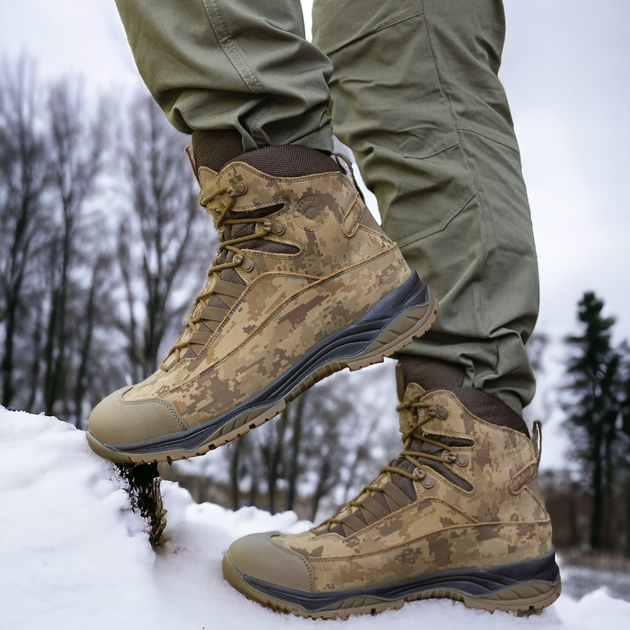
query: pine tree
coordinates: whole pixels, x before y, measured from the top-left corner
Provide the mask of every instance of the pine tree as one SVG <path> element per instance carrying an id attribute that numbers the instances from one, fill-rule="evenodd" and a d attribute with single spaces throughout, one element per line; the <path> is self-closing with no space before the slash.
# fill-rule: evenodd
<path id="1" fill-rule="evenodd" d="M 620 357 L 613 347 L 611 341 L 612 328 L 615 322 L 614 317 L 602 317 L 604 303 L 592 292 L 586 292 L 579 303 L 578 318 L 582 325 L 582 334 L 565 339 L 572 349 L 572 355 L 568 362 L 567 371 L 568 381 L 565 389 L 571 393 L 570 399 L 563 406 L 568 413 L 567 419 L 573 443 L 573 454 L 583 465 L 583 478 L 593 497 L 590 539 L 592 549 L 604 549 L 608 544 L 605 528 L 609 519 L 605 519 L 605 511 L 609 508 L 613 489 L 615 468 L 613 455 L 617 432 L 616 421 L 620 412 Z"/>
<path id="2" fill-rule="evenodd" d="M 617 463 L 616 469 L 620 478 L 618 482 L 623 490 L 619 508 L 623 511 L 622 521 L 624 528 L 623 552 L 626 558 L 630 558 L 630 345 L 627 340 L 620 345 L 621 365 L 620 394 L 619 398 L 620 406 L 620 422 L 618 422 L 620 436 L 616 450 Z"/>

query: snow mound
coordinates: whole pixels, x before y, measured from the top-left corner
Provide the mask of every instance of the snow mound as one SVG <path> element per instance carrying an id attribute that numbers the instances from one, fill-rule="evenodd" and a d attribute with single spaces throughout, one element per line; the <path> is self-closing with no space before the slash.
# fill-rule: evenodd
<path id="1" fill-rule="evenodd" d="M 188 493 L 172 482 L 162 482 L 164 505 L 168 511 L 167 542 L 157 555 L 151 549 L 143 521 L 129 509 L 128 499 L 112 465 L 91 452 L 82 432 L 53 418 L 0 409 L 0 629 L 5 630 L 97 630 L 124 627 L 140 630 L 267 629 L 282 627 L 311 627 L 315 623 L 350 630 L 380 628 L 407 630 L 411 627 L 463 627 L 486 630 L 563 628 L 575 630 L 608 626 L 626 629 L 630 615 L 630 603 L 613 599 L 602 588 L 576 601 L 564 596 L 539 616 L 519 618 L 510 614 L 468 610 L 461 604 L 444 600 L 409 603 L 400 611 L 389 611 L 375 617 L 359 616 L 344 622 L 318 622 L 277 614 L 243 598 L 223 580 L 220 567 L 223 553 L 234 539 L 256 531 L 279 530 L 283 532 L 303 531 L 310 526 L 291 512 L 274 515 L 249 507 L 234 512 L 211 504 L 195 504 Z"/>

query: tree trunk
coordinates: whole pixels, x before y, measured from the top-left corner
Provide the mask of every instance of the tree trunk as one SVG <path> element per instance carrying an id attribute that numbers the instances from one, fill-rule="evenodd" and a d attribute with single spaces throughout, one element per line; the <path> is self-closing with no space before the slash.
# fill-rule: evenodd
<path id="1" fill-rule="evenodd" d="M 15 393 L 13 386 L 13 371 L 14 365 L 13 361 L 14 343 L 17 325 L 17 305 L 14 299 L 7 306 L 5 330 L 5 344 L 2 362 L 0 367 L 2 374 L 2 405 L 8 408 Z"/>
<path id="2" fill-rule="evenodd" d="M 603 484 L 602 456 L 601 452 L 602 444 L 602 431 L 601 424 L 598 424 L 595 429 L 592 453 L 593 473 L 592 477 L 593 499 L 593 510 L 591 520 L 590 544 L 592 549 L 599 550 L 603 549 L 602 532 L 602 517 L 604 497 Z"/>
<path id="3" fill-rule="evenodd" d="M 29 201 L 31 194 L 29 181 L 23 183 L 21 194 L 20 215 L 16 223 L 15 231 L 9 259 L 9 269 L 6 295 L 5 334 L 5 346 L 0 371 L 2 375 L 2 405 L 8 407 L 15 394 L 13 386 L 14 354 L 15 340 L 18 330 L 18 311 L 22 297 L 22 289 L 26 266 L 30 251 L 31 240 L 28 231 L 29 216 L 31 209 Z M 27 156 L 22 155 L 21 160 L 28 160 Z"/>
<path id="4" fill-rule="evenodd" d="M 570 547 L 579 547 L 582 543 L 578 526 L 578 506 L 580 485 L 575 483 L 571 482 L 569 486 L 569 494 L 570 504 L 569 512 L 570 534 Z"/>
<path id="5" fill-rule="evenodd" d="M 42 331 L 40 327 L 36 325 L 33 335 L 33 358 L 31 366 L 30 383 L 30 393 L 26 408 L 27 411 L 32 412 L 36 402 L 37 392 L 39 388 L 40 363 L 40 359 L 42 336 Z M 41 308 L 39 312 L 41 315 Z"/>
<path id="6" fill-rule="evenodd" d="M 291 453 L 288 465 L 287 478 L 287 492 L 285 505 L 287 510 L 293 510 L 297 493 L 297 485 L 299 473 L 299 457 L 301 448 L 304 409 L 309 390 L 300 395 L 294 404 L 293 424 L 293 433 L 291 441 Z"/>
<path id="7" fill-rule="evenodd" d="M 230 484 L 232 509 L 237 510 L 240 506 L 239 468 L 240 462 L 240 458 L 243 446 L 243 440 L 239 439 L 232 445 L 233 450 L 230 462 Z"/>
<path id="8" fill-rule="evenodd" d="M 83 424 L 82 406 L 87 388 L 87 380 L 90 358 L 94 327 L 95 313 L 95 303 L 96 287 L 98 282 L 97 271 L 100 261 L 97 261 L 92 274 L 92 281 L 88 296 L 84 319 L 85 329 L 85 335 L 81 350 L 80 363 L 77 372 L 74 396 L 75 427 L 82 428 Z"/>
<path id="9" fill-rule="evenodd" d="M 251 470 L 251 475 L 250 501 L 250 505 L 258 507 L 259 487 L 259 478 L 255 470 Z"/>
<path id="10" fill-rule="evenodd" d="M 54 385 L 53 381 L 55 342 L 55 333 L 57 325 L 58 302 L 55 288 L 53 288 L 51 293 L 49 317 L 47 331 L 47 336 L 44 355 L 45 365 L 44 392 L 44 408 L 46 415 L 53 415 L 54 391 L 53 393 Z"/>
<path id="11" fill-rule="evenodd" d="M 288 412 L 286 407 L 276 422 L 277 433 L 275 436 L 275 441 L 270 444 L 268 448 L 263 451 L 266 456 L 268 488 L 269 510 L 271 514 L 276 514 L 277 482 L 279 478 L 279 470 L 284 444 L 284 437 L 288 419 Z"/>
<path id="12" fill-rule="evenodd" d="M 325 495 L 330 475 L 330 464 L 328 457 L 324 457 L 321 463 L 319 471 L 318 482 L 312 498 L 311 513 L 311 521 L 315 521 L 320 502 L 323 496 Z"/>
<path id="13" fill-rule="evenodd" d="M 63 251 L 58 299 L 58 319 L 55 334 L 56 355 L 52 371 L 49 396 L 47 407 L 50 416 L 56 403 L 63 395 L 65 399 L 65 389 L 63 382 L 65 375 L 65 363 L 67 339 L 66 328 L 68 281 L 68 277 L 70 264 L 73 223 L 69 201 L 64 200 L 64 228 Z M 64 400 L 63 410 L 67 412 L 67 401 Z"/>

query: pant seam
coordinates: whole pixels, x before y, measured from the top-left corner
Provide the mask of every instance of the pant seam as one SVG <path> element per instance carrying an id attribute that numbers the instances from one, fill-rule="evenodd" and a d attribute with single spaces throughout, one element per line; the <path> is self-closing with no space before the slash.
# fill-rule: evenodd
<path id="1" fill-rule="evenodd" d="M 423 9 L 419 10 L 419 11 L 380 25 L 372 30 L 357 37 L 343 44 L 338 47 L 327 50 L 322 49 L 327 56 L 331 56 L 344 48 L 382 31 L 402 23 L 412 19 L 423 15 Z"/>
<path id="2" fill-rule="evenodd" d="M 253 72 L 239 52 L 238 47 L 230 36 L 225 22 L 221 14 L 217 5 L 216 0 L 210 0 L 220 22 L 220 27 L 216 24 L 212 16 L 206 0 L 202 0 L 207 15 L 223 51 L 226 55 L 249 90 L 254 93 L 263 91 L 262 87 Z M 250 84 L 246 76 L 247 71 L 253 83 L 254 87 Z M 232 52 L 228 53 L 228 47 Z M 242 63 L 242 68 L 238 66 Z M 218 35 L 221 31 L 222 36 Z"/>
<path id="3" fill-rule="evenodd" d="M 508 148 L 520 155 L 519 147 L 514 143 L 512 143 L 505 139 L 501 138 L 494 134 L 490 133 L 486 130 L 470 123 L 456 123 L 456 130 L 474 133 Z"/>
<path id="4" fill-rule="evenodd" d="M 365 36 L 371 35 L 386 29 L 408 20 L 419 16 L 423 14 L 422 10 L 417 12 L 387 23 L 383 24 L 375 29 L 366 34 Z"/>
<path id="5" fill-rule="evenodd" d="M 430 154 L 421 156 L 412 155 L 401 151 L 397 151 L 395 152 L 402 156 L 406 159 L 419 160 L 423 160 L 430 159 L 437 156 L 458 146 L 459 145 L 459 141 L 451 144 L 445 147 L 439 149 Z"/>
<path id="6" fill-rule="evenodd" d="M 443 83 L 436 60 L 432 39 L 428 25 L 428 17 L 424 9 L 424 0 L 419 0 L 424 17 L 423 23 L 426 34 L 428 47 L 434 67 L 437 80 L 442 94 L 447 106 L 452 125 L 456 132 L 468 172 L 472 181 L 472 186 L 478 199 L 479 213 L 483 214 L 483 206 L 474 177 L 474 173 L 470 165 L 470 162 L 461 138 L 461 133 L 457 128 L 457 121 L 451 106 L 451 102 Z M 473 298 L 475 305 L 475 322 L 478 333 L 482 336 L 487 337 L 485 331 L 487 327 L 483 325 L 483 317 L 481 314 L 478 291 L 477 289 L 478 281 L 482 279 L 488 262 L 488 256 L 484 254 L 481 268 L 476 280 L 471 283 L 471 287 Z M 483 240 L 483 227 L 484 221 L 480 215 L 480 228 Z M 495 352 L 495 362 L 494 371 L 496 372 L 498 357 Z"/>
<path id="7" fill-rule="evenodd" d="M 263 114 L 271 110 L 276 107 L 276 103 L 272 102 L 270 98 L 268 98 L 265 104 L 252 122 L 251 126 L 251 130 L 252 136 L 260 148 L 261 144 L 263 147 L 266 143 L 263 137 L 261 125 L 257 125 Z"/>

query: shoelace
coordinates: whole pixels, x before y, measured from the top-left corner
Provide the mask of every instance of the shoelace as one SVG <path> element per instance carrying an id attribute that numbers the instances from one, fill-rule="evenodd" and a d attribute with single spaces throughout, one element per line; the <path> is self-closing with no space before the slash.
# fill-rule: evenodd
<path id="1" fill-rule="evenodd" d="M 446 464 L 452 464 L 456 461 L 458 456 L 452 447 L 432 439 L 421 433 L 419 429 L 433 418 L 446 419 L 448 412 L 446 408 L 441 406 L 434 406 L 429 403 L 410 400 L 397 405 L 397 411 L 412 409 L 424 409 L 428 411 L 408 431 L 404 433 L 402 438 L 405 449 L 397 457 L 403 457 L 414 466 L 415 470 L 411 473 L 390 464 L 382 468 L 377 478 L 384 474 L 387 475 L 387 481 L 391 482 L 393 474 L 398 474 L 408 478 L 413 481 L 424 479 L 426 473 L 422 470 L 421 465 L 415 458 L 419 457 L 434 460 Z M 357 499 L 369 492 L 373 494 L 377 492 L 385 493 L 384 487 L 368 484 L 363 489 L 356 498 L 346 503 L 337 514 L 342 514 L 352 508 L 360 509 L 365 506 Z M 410 450 L 410 444 L 413 439 L 428 443 L 443 449 L 441 456 L 429 453 Z M 323 522 L 319 527 L 326 526 L 328 531 L 336 524 L 344 524 L 345 518 L 331 517 Z"/>
<path id="2" fill-rule="evenodd" d="M 200 201 L 206 210 L 213 218 L 216 229 L 221 233 L 218 253 L 214 260 L 218 258 L 224 250 L 231 251 L 234 255 L 231 261 L 219 264 L 213 264 L 207 271 L 207 281 L 214 274 L 218 273 L 225 269 L 238 267 L 242 264 L 244 257 L 243 251 L 234 245 L 252 240 L 263 238 L 269 234 L 256 233 L 223 241 L 224 232 L 220 231 L 222 226 L 242 224 L 269 223 L 268 217 L 235 219 L 226 218 L 236 201 L 236 197 L 244 193 L 247 189 L 243 182 L 238 182 L 244 186 L 239 191 L 231 186 L 226 186 L 217 190 L 209 196 L 203 197 Z M 200 315 L 194 316 L 199 304 L 215 293 L 212 289 L 203 290 L 196 296 L 193 307 L 186 321 L 182 336 L 187 330 L 191 330 L 191 336 L 187 340 L 175 343 L 170 350 L 164 362 L 160 363 L 159 368 L 167 373 L 166 362 L 174 352 L 177 352 L 176 362 L 180 359 L 181 351 L 190 345 L 193 335 L 197 331 L 199 324 L 204 320 Z M 215 198 L 226 194 L 230 197 L 221 211 L 215 216 L 208 206 Z"/>

